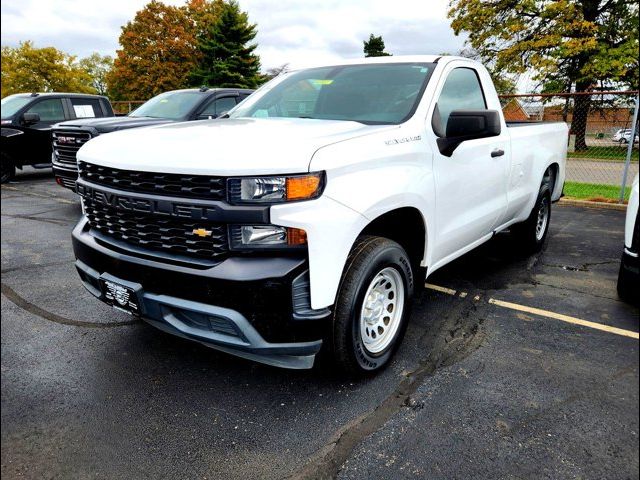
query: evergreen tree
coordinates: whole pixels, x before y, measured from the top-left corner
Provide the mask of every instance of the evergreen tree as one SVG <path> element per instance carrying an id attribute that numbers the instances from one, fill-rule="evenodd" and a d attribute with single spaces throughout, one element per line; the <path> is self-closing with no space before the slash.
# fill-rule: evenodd
<path id="1" fill-rule="evenodd" d="M 250 24 L 247 13 L 241 11 L 238 2 L 233 0 L 222 4 L 217 20 L 211 24 L 209 31 L 198 40 L 198 48 L 201 54 L 196 68 L 191 77 L 191 85 L 196 86 L 205 85 L 213 87 L 255 88 L 260 82 L 259 70 L 260 66 L 259 58 L 254 52 L 256 44 L 249 43 L 255 38 L 257 31 L 256 24 Z"/>
<path id="2" fill-rule="evenodd" d="M 385 44 L 381 36 L 375 36 L 372 34 L 370 34 L 369 40 L 363 42 L 364 46 L 363 50 L 366 57 L 370 57 L 391 56 L 391 54 L 384 51 L 385 49 Z"/>

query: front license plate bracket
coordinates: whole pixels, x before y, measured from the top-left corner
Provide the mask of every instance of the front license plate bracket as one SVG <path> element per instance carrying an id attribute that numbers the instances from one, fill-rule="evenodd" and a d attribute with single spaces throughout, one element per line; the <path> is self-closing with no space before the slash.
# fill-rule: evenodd
<path id="1" fill-rule="evenodd" d="M 100 283 L 104 301 L 108 304 L 117 309 L 126 313 L 138 316 L 142 314 L 141 292 L 142 290 L 141 286 L 138 284 L 122 280 L 107 274 L 103 274 L 100 278 Z"/>

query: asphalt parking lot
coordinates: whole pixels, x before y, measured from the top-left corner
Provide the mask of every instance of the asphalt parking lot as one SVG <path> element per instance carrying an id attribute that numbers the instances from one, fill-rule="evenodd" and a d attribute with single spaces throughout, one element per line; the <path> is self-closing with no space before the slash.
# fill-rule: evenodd
<path id="1" fill-rule="evenodd" d="M 2 188 L 2 355 L 1 474 L 7 478 L 213 478 L 239 479 L 320 478 L 638 478 L 639 382 L 638 309 L 617 300 L 615 284 L 623 240 L 624 211 L 554 207 L 548 246 L 539 256 L 519 257 L 508 234 L 503 234 L 433 275 L 416 304 L 404 343 L 391 367 L 373 379 L 355 381 L 338 377 L 326 364 L 309 371 L 288 371 L 255 364 L 170 336 L 101 304 L 82 288 L 73 266 L 69 234 L 81 211 L 74 194 L 55 185 L 49 172 L 28 172 Z M 589 326 L 574 324 L 576 319 L 594 323 Z"/>

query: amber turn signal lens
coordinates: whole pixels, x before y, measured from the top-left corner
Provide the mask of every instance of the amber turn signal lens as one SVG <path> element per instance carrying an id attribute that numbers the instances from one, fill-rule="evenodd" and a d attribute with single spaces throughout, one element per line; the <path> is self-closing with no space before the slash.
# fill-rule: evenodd
<path id="1" fill-rule="evenodd" d="M 295 200 L 306 199 L 314 197 L 320 187 L 321 177 L 318 173 L 314 175 L 296 177 L 291 177 L 286 179 L 286 200 Z"/>
<path id="2" fill-rule="evenodd" d="M 287 228 L 287 242 L 288 246 L 303 245 L 307 243 L 307 238 L 306 231 L 302 229 L 294 228 Z"/>

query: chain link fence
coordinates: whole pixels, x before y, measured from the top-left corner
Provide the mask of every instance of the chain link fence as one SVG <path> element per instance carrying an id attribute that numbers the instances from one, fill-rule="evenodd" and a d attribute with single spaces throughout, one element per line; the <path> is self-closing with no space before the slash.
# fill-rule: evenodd
<path id="1" fill-rule="evenodd" d="M 524 94 L 502 95 L 501 101 L 506 121 L 529 121 L 533 122 L 556 121 L 565 121 L 570 128 L 565 189 L 564 194 L 570 198 L 596 201 L 619 202 L 628 200 L 631 184 L 638 171 L 638 91 L 623 92 L 572 93 L 552 94 Z"/>

